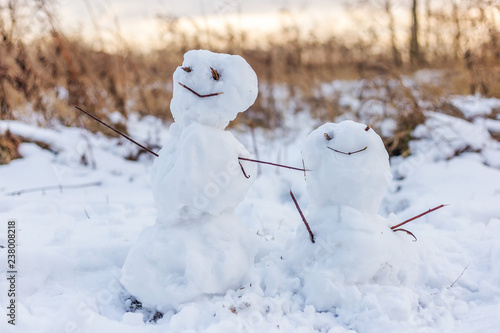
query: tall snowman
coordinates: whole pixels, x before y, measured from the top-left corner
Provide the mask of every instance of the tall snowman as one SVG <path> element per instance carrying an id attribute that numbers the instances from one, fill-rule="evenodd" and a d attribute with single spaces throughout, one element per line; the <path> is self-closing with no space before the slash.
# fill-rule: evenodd
<path id="1" fill-rule="evenodd" d="M 394 233 L 390 228 L 391 221 L 377 214 L 384 195 L 392 178 L 388 154 L 380 137 L 369 126 L 348 120 L 338 123 L 326 123 L 310 133 L 303 144 L 302 151 L 305 167 L 311 171 L 307 173 L 306 185 L 309 202 L 307 220 L 314 235 L 313 244 L 306 229 L 299 227 L 291 253 L 295 273 L 301 278 L 302 284 L 301 291 L 307 303 L 322 311 L 359 302 L 362 296 L 361 286 L 372 283 L 383 284 L 403 284 L 409 277 L 408 263 L 412 262 L 411 241 Z"/>
<path id="2" fill-rule="evenodd" d="M 256 175 L 256 167 L 251 163 L 239 161 L 239 157 L 252 157 L 245 147 L 229 132 L 224 130 L 230 121 L 253 104 L 257 96 L 258 87 L 256 74 L 241 56 L 215 53 L 204 50 L 194 50 L 186 53 L 182 64 L 173 74 L 173 97 L 170 108 L 175 121 L 170 128 L 170 139 L 159 153 L 152 170 L 152 189 L 158 212 L 156 224 L 144 230 L 129 252 L 122 269 L 121 281 L 126 289 L 146 307 L 154 308 L 163 312 L 202 296 L 223 293 L 230 289 L 239 287 L 253 262 L 254 248 L 250 233 L 234 215 L 234 209 L 244 198 Z"/>

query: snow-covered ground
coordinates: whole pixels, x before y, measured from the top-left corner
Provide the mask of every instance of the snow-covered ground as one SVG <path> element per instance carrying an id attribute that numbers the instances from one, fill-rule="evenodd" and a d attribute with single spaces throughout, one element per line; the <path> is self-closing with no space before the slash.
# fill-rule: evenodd
<path id="1" fill-rule="evenodd" d="M 497 332 L 500 325 L 500 144 L 489 135 L 500 132 L 500 120 L 488 117 L 500 101 L 473 96 L 456 97 L 452 101 L 470 121 L 430 112 L 427 123 L 418 127 L 410 144 L 412 155 L 406 158 L 397 157 L 390 160 L 394 178 L 378 213 L 395 221 L 402 221 L 441 204 L 450 205 L 404 226 L 418 238 L 417 243 L 404 233 L 399 234 L 418 255 L 419 262 L 415 262 L 413 284 L 385 284 L 374 281 L 346 286 L 343 303 L 323 312 L 308 304 L 301 290 L 301 279 L 290 270 L 289 247 L 295 240 L 295 231 L 304 226 L 289 195 L 291 188 L 305 212 L 307 205 L 304 173 L 260 165 L 261 172 L 235 213 L 260 240 L 256 262 L 244 286 L 217 296 L 202 296 L 167 313 L 155 322 L 144 322 L 145 311 L 127 312 L 127 294 L 119 282 L 122 266 L 129 250 L 143 229 L 154 224 L 156 216 L 149 175 L 154 157 L 142 154 L 136 162 L 124 158 L 137 153 L 137 147 L 121 139 L 111 139 L 76 128 L 61 127 L 46 129 L 14 121 L 0 121 L 0 133 L 8 128 L 17 135 L 50 144 L 52 151 L 42 149 L 34 143 L 23 143 L 20 150 L 23 157 L 0 167 L 0 245 L 7 246 L 7 220 L 16 219 L 18 228 L 16 327 L 7 324 L 8 280 L 0 279 L 0 332 L 345 332 Z M 254 138 L 246 131 L 232 130 L 233 134 L 253 153 L 256 147 L 262 160 L 302 167 L 300 148 L 307 135 L 320 124 L 303 112 L 287 120 L 286 127 L 274 133 L 256 129 Z M 165 142 L 167 130 L 157 119 L 130 117 L 128 126 L 131 136 L 140 142 L 153 141 Z M 0 274 L 6 276 L 7 248 L 0 248 Z M 61 187 L 16 194 L 12 192 L 52 186 Z M 352 272 L 361 271 L 364 267 L 348 267 Z M 71 185 L 89 185 L 79 188 Z"/>

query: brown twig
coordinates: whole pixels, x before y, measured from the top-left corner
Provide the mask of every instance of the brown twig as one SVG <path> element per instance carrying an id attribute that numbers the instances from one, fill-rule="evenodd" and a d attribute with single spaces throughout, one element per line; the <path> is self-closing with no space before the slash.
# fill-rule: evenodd
<path id="1" fill-rule="evenodd" d="M 308 171 L 312 171 L 310 170 L 304 169 L 288 166 L 280 164 L 272 163 L 273 162 L 268 162 L 252 159 L 247 158 L 239 157 L 240 160 L 248 161 L 258 163 L 266 164 L 284 168 L 286 168 L 299 171 L 304 171 L 302 172 Z"/>
<path id="2" fill-rule="evenodd" d="M 188 90 L 197 96 L 201 98 L 203 98 L 215 96 L 222 94 L 224 93 L 222 92 L 214 93 L 203 95 L 200 94 L 195 91 L 187 86 L 179 82 L 178 82 L 181 86 Z"/>
<path id="3" fill-rule="evenodd" d="M 250 175 L 247 175 L 245 171 L 243 166 L 240 161 L 238 162 L 241 168 L 241 170 L 246 179 L 250 178 Z"/>
<path id="4" fill-rule="evenodd" d="M 108 128 L 112 130 L 143 149 L 157 157 L 160 156 L 154 152 L 142 145 L 137 142 L 125 134 L 115 129 L 101 120 L 80 108 L 76 106 L 74 107 L 81 111 L 93 119 L 97 121 Z M 241 157 L 237 158 L 240 160 L 271 165 L 284 168 L 305 172 L 310 170 L 303 168 L 297 168 L 289 166 L 268 162 L 252 159 Z M 246 178 L 250 178 L 244 171 L 242 167 L 242 170 Z M 241 164 L 240 162 L 240 166 L 243 166 Z"/>
<path id="5" fill-rule="evenodd" d="M 450 288 L 454 286 L 457 281 L 461 278 L 468 267 L 469 267 L 470 263 L 468 263 L 461 273 L 457 278 L 448 288 Z"/>
<path id="6" fill-rule="evenodd" d="M 352 152 L 345 152 L 334 149 L 328 146 L 326 147 L 330 149 L 335 152 L 347 155 L 350 155 L 361 152 L 367 149 L 367 147 L 365 147 L 362 149 Z"/>
<path id="7" fill-rule="evenodd" d="M 304 180 L 306 181 L 307 180 L 306 177 L 306 172 L 305 163 L 303 159 L 302 158 L 302 162 L 304 174 Z"/>
<path id="8" fill-rule="evenodd" d="M 85 111 L 76 105 L 75 108 L 84 113 L 87 115 L 100 123 L 113 131 L 127 139 L 140 147 L 145 150 L 157 157 L 159 156 L 158 154 L 154 152 L 142 145 L 137 142 L 125 134 L 115 129 L 109 125 L 105 123 L 96 117 Z"/>
<path id="9" fill-rule="evenodd" d="M 401 231 L 405 232 L 410 235 L 414 238 L 414 242 L 418 241 L 417 240 L 417 237 L 411 232 L 406 229 L 400 228 L 396 229 L 392 229 L 393 232 Z"/>
<path id="10" fill-rule="evenodd" d="M 63 185 L 53 186 L 41 187 L 29 189 L 20 190 L 12 192 L 6 193 L 4 194 L 7 195 L 12 196 L 16 195 L 20 195 L 24 193 L 37 192 L 41 191 L 44 192 L 48 190 L 60 190 L 61 192 L 65 189 L 74 189 L 87 187 L 94 186 L 98 186 L 102 185 L 102 182 L 98 182 L 83 184 L 71 185 L 61 186 Z"/>
<path id="11" fill-rule="evenodd" d="M 315 243 L 315 238 L 304 215 L 303 214 L 301 209 L 291 189 L 290 190 L 290 195 L 301 217 L 305 225 L 310 237 L 312 243 Z"/>
<path id="12" fill-rule="evenodd" d="M 439 206 L 438 206 L 418 215 L 411 218 L 405 221 L 391 227 L 390 227 L 394 232 L 395 230 L 393 229 L 396 229 L 404 225 L 405 224 L 410 222 L 423 216 L 439 209 L 443 207 L 448 206 L 447 204 L 443 204 Z"/>

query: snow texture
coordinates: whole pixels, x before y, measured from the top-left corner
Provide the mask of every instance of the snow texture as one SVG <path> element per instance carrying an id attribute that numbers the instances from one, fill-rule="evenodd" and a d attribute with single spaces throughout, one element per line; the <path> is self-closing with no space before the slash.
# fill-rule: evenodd
<path id="1" fill-rule="evenodd" d="M 0 246 L 7 244 L 6 221 L 15 217 L 18 227 L 18 251 L 17 319 L 15 328 L 6 322 L 8 280 L 1 278 L 0 284 L 0 332 L 80 332 L 161 333 L 169 332 L 498 332 L 500 301 L 500 145 L 493 137 L 482 134 L 490 121 L 479 115 L 467 122 L 451 117 L 433 119 L 432 113 L 428 122 L 411 135 L 411 156 L 390 158 L 394 177 L 382 201 L 378 217 L 346 205 L 336 209 L 332 204 L 312 211 L 303 172 L 263 166 L 244 199 L 236 208 L 234 214 L 244 225 L 234 223 L 230 230 L 224 225 L 234 218 L 227 211 L 216 217 L 218 226 L 228 233 L 216 233 L 221 240 L 243 234 L 238 231 L 246 226 L 257 239 L 255 259 L 239 286 L 209 295 L 203 294 L 166 312 L 156 323 L 150 322 L 146 312 L 129 313 L 129 294 L 120 283 L 121 271 L 130 249 L 139 238 L 171 226 L 156 223 L 157 212 L 149 178 L 152 161 L 146 153 L 136 162 L 125 159 L 138 148 L 125 140 L 89 133 L 82 129 L 59 126 L 43 129 L 34 124 L 0 120 L 0 133 L 8 129 L 24 138 L 49 144 L 53 150 L 43 149 L 35 143 L 25 142 L 20 147 L 22 158 L 0 167 Z M 254 139 L 249 131 L 233 131 L 233 135 L 251 151 L 258 147 L 260 159 L 301 167 L 301 148 L 318 121 L 303 112 L 284 119 L 284 127 L 272 132 L 256 128 Z M 175 135 L 157 119 L 132 115 L 126 120 L 130 135 L 142 141 L 151 138 L 164 142 Z M 191 251 L 201 251 L 209 239 L 201 239 L 203 233 L 217 231 L 209 226 L 197 225 L 194 220 L 188 223 L 200 232 L 183 234 L 186 229 L 175 229 L 175 235 L 186 240 L 180 249 L 165 253 L 159 247 L 154 256 L 183 256 Z M 382 230 L 441 204 L 450 205 L 405 225 L 418 238 L 417 242 L 403 232 L 379 234 Z M 303 209 L 317 238 L 313 245 L 289 195 L 290 187 Z M 5 276 L 7 255 L 6 248 L 0 248 L 0 275 Z M 46 186 L 58 187 L 14 195 L 10 192 Z M 299 240 L 304 245 L 304 253 L 294 254 L 291 250 Z M 347 95 L 353 83 L 336 82 Z M 67 185 L 96 183 L 102 185 L 70 189 Z M 232 262 L 230 244 L 222 244 L 229 249 L 222 261 Z M 398 261 L 407 252 L 409 266 Z M 211 223 L 211 214 L 204 214 L 201 221 Z M 153 238 L 163 247 L 162 234 Z M 211 255 L 222 255 L 222 250 L 213 249 Z M 438 128 L 445 136 L 432 136 Z M 479 141 L 466 134 L 478 133 Z M 453 149 L 444 148 L 449 140 Z M 196 257 L 186 265 L 196 264 Z M 329 271 L 334 262 L 340 265 Z M 329 245 L 341 244 L 333 250 Z"/>
<path id="2" fill-rule="evenodd" d="M 206 294 L 223 294 L 230 289 L 237 289 L 244 285 L 244 279 L 253 261 L 253 257 L 256 240 L 252 238 L 248 230 L 240 223 L 233 214 L 226 213 L 216 217 L 205 215 L 195 220 L 183 221 L 182 225 L 169 225 L 161 223 L 157 223 L 143 231 L 129 253 L 124 265 L 121 281 L 130 293 L 140 300 L 143 306 L 165 312 L 177 307 L 182 304 Z"/>

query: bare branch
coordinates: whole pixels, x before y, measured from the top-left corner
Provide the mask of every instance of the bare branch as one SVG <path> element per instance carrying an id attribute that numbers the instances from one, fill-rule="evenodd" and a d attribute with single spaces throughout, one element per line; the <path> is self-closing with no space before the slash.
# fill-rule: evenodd
<path id="1" fill-rule="evenodd" d="M 315 243 L 315 238 L 304 215 L 303 214 L 301 209 L 291 189 L 290 190 L 290 195 L 301 217 L 305 225 L 310 237 L 312 243 Z"/>
<path id="2" fill-rule="evenodd" d="M 443 207 L 448 206 L 447 204 L 443 204 L 439 206 L 438 206 L 418 215 L 411 218 L 394 226 L 391 227 L 392 230 L 395 231 L 394 229 L 396 229 L 407 223 L 408 223 L 423 216 L 439 209 Z"/>
<path id="3" fill-rule="evenodd" d="M 25 194 L 23 193 L 37 192 L 41 192 L 45 193 L 45 191 L 50 190 L 60 190 L 61 192 L 65 189 L 73 189 L 89 187 L 94 186 L 101 186 L 102 182 L 99 181 L 97 182 L 83 184 L 69 185 L 62 186 L 64 185 L 53 186 L 39 187 L 30 189 L 26 189 L 5 193 L 5 195 L 11 196 Z"/>
<path id="4" fill-rule="evenodd" d="M 105 123 L 96 117 L 85 111 L 76 105 L 75 108 L 84 113 L 87 115 L 100 123 L 118 134 L 145 150 L 157 157 L 159 156 L 158 154 L 154 152 L 142 145 L 137 142 L 125 134 L 115 129 L 109 125 Z"/>
<path id="5" fill-rule="evenodd" d="M 449 287 L 449 288 L 453 287 L 456 283 L 463 275 L 465 271 L 466 271 L 470 264 L 470 262 L 469 262 L 458 277 Z"/>

